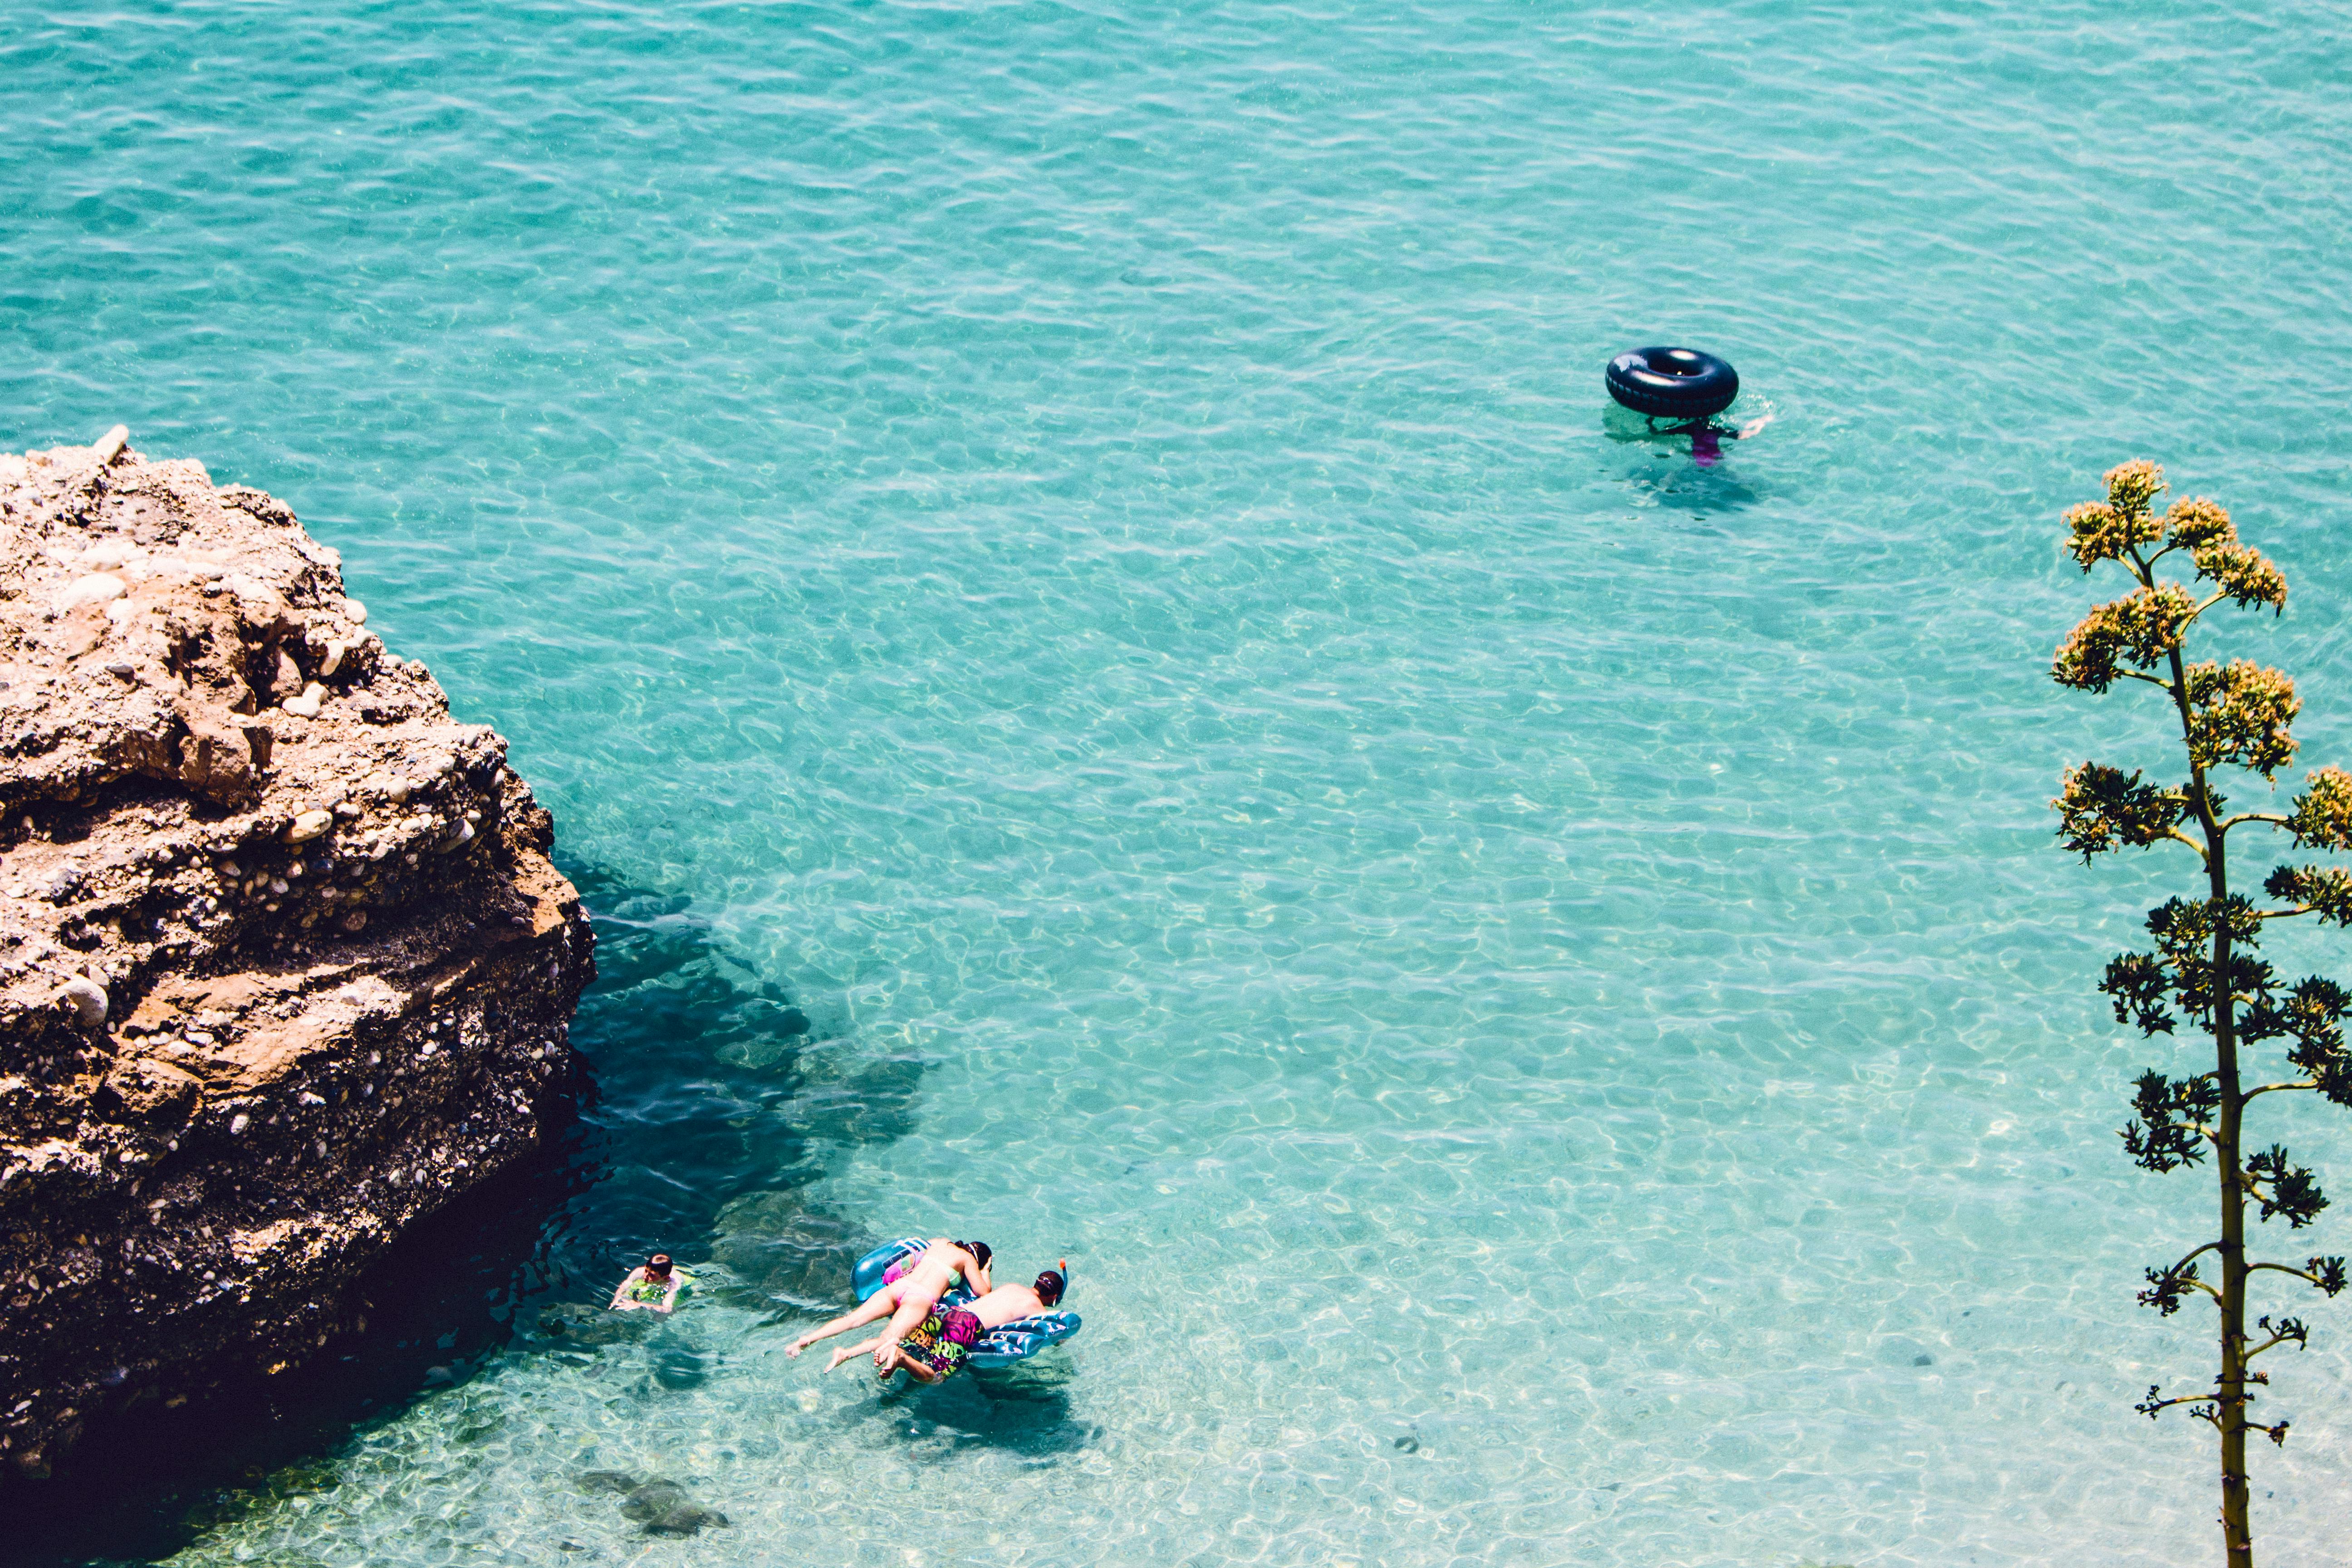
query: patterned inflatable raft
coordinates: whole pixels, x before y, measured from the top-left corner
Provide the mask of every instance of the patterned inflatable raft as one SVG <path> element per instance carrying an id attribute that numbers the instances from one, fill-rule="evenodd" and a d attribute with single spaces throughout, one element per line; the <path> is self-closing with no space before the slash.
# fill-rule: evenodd
<path id="1" fill-rule="evenodd" d="M 1058 1308 L 1008 1322 L 983 1334 L 967 1359 L 968 1366 L 995 1368 L 1011 1365 L 1073 1337 L 1083 1324 L 1078 1313 Z M 912 1260 L 929 1247 L 924 1238 L 905 1238 L 880 1246 L 861 1258 L 852 1271 L 856 1300 L 864 1302 L 890 1280 L 896 1267 Z M 940 1298 L 942 1306 L 958 1306 L 971 1300 L 970 1290 L 958 1288 Z"/>

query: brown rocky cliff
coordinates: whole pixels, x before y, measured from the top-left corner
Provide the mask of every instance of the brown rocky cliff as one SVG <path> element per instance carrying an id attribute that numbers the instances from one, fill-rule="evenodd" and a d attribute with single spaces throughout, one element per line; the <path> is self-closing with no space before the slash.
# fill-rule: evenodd
<path id="1" fill-rule="evenodd" d="M 425 669 L 391 655 L 342 590 L 338 554 L 308 537 L 288 508 L 258 490 L 215 487 L 198 462 L 143 460 L 115 430 L 95 446 L 0 458 L 0 1473 L 39 1479 L 90 1420 L 296 1363 L 358 1321 L 349 1286 L 402 1230 L 528 1153 L 569 1064 L 568 1023 L 592 968 L 590 931 L 576 892 L 548 859 L 552 826 L 488 728 L 457 723 Z"/>

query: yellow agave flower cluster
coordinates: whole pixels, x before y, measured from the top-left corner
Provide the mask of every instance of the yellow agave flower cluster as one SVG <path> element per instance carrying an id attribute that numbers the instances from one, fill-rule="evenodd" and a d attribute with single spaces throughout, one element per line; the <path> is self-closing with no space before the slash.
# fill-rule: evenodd
<path id="1" fill-rule="evenodd" d="M 2107 500 L 2078 505 L 2063 514 L 2071 533 L 2065 548 L 2085 573 L 2104 561 L 2118 561 L 2139 581 L 2131 594 L 2095 607 L 2062 643 L 2053 660 L 2053 676 L 2063 685 L 2099 693 L 2126 675 L 2168 683 L 2147 672 L 2160 669 L 2182 682 L 2189 706 L 2188 735 L 2192 759 L 2200 770 L 2228 762 L 2269 777 L 2292 761 L 2297 744 L 2288 730 L 2301 707 L 2291 679 L 2283 672 L 2245 660 L 2182 664 L 2179 655 L 2187 627 L 2207 609 L 2225 598 L 2243 606 L 2284 607 L 2288 584 L 2274 564 L 2239 539 L 2226 509 L 2201 497 L 2178 500 L 2159 518 L 2153 505 L 2167 487 L 2158 464 L 2135 460 L 2106 474 Z M 2215 584 L 2201 599 L 2188 584 L 2156 577 L 2158 562 L 2185 552 L 2200 579 Z"/>

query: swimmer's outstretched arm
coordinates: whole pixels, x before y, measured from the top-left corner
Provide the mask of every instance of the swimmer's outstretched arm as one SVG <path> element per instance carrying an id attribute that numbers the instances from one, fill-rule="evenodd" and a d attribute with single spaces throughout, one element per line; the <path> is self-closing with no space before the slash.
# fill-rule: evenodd
<path id="1" fill-rule="evenodd" d="M 632 1269 L 620 1284 L 608 1306 L 608 1310 L 630 1310 L 635 1304 L 625 1300 L 629 1288 L 640 1279 L 643 1272 L 642 1268 Z"/>

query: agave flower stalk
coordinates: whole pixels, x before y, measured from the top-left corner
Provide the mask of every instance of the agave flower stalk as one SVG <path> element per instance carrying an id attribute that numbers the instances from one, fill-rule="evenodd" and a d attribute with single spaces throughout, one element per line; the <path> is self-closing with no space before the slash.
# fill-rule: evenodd
<path id="1" fill-rule="evenodd" d="M 2234 830 L 2287 836 L 2298 849 L 2352 850 L 2352 775 L 2329 766 L 2310 773 L 2289 810 L 2229 812 L 2214 779 L 2225 768 L 2258 775 L 2269 786 L 2294 760 L 2299 700 L 2288 676 L 2248 660 L 2190 662 L 2183 648 L 2202 616 L 2226 601 L 2240 609 L 2283 611 L 2288 584 L 2273 563 L 2241 542 L 2226 510 L 2204 499 L 2176 500 L 2159 516 L 2154 506 L 2166 488 L 2160 468 L 2138 460 L 2106 474 L 2106 499 L 2070 509 L 2066 549 L 2085 573 L 2112 563 L 2134 580 L 2130 592 L 2091 611 L 2058 647 L 2052 673 L 2060 685 L 2098 694 L 2128 681 L 2161 690 L 2178 724 L 2188 776 L 2171 784 L 2089 761 L 2065 773 L 2056 806 L 2063 847 L 2084 857 L 2177 843 L 2198 854 L 2204 875 L 2200 896 L 2169 899 L 2147 917 L 2153 950 L 2118 954 L 2101 981 L 2119 1022 L 2169 1037 L 2184 1019 L 2201 1036 L 2187 1073 L 2151 1068 L 2138 1078 L 2122 1142 L 2136 1163 L 2158 1174 L 2211 1164 L 2220 1197 L 2218 1234 L 2147 1274 L 2139 1301 L 2166 1317 L 2201 1296 L 2218 1314 L 2218 1370 L 2209 1387 L 2153 1385 L 2137 1409 L 2153 1418 L 2177 1407 L 2212 1425 L 2221 1447 L 2221 1521 L 2229 1568 L 2252 1568 L 2247 1436 L 2258 1433 L 2283 1446 L 2290 1422 L 2254 1418 L 2270 1375 L 2261 1358 L 2309 1334 L 2301 1318 L 2264 1313 L 2249 1327 L 2250 1290 L 2281 1284 L 2337 1296 L 2347 1283 L 2343 1257 L 2258 1260 L 2247 1251 L 2247 1208 L 2299 1232 L 2328 1205 L 2315 1174 L 2280 1145 L 2249 1146 L 2247 1111 L 2263 1095 L 2311 1093 L 2352 1109 L 2352 1058 L 2342 1030 L 2352 995 L 2323 976 L 2284 983 L 2258 952 L 2268 922 L 2304 917 L 2338 926 L 2352 924 L 2352 875 L 2336 866 L 2280 864 L 2266 877 L 2261 903 L 2232 887 L 2228 852 Z M 2159 574 L 2190 568 L 2187 583 Z"/>

